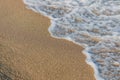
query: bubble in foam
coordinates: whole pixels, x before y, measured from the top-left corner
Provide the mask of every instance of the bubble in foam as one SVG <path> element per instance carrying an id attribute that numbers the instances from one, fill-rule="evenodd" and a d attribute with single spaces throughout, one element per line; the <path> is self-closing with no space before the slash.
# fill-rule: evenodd
<path id="1" fill-rule="evenodd" d="M 99 80 L 103 79 L 106 80 L 119 80 L 120 78 L 120 32 L 120 0 L 24 0 L 24 2 L 27 6 L 28 8 L 47 16 L 50 18 L 51 18 L 51 25 L 49 29 L 49 31 L 53 37 L 65 39 L 72 41 L 77 44 L 86 46 L 84 51 L 87 56 L 88 54 L 90 59 L 87 59 L 87 62 L 91 62 L 90 64 L 92 67 L 92 63 L 96 66 L 93 66 L 94 70 L 96 71 L 95 74 L 96 79 Z"/>

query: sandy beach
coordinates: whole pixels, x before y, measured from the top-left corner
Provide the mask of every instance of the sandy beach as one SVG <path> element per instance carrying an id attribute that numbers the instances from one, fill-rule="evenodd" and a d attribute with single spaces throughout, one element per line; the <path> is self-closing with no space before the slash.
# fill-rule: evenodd
<path id="1" fill-rule="evenodd" d="M 51 37 L 48 31 L 48 28 L 50 24 L 50 20 L 46 17 L 25 8 L 25 6 L 22 0 L 1 0 L 0 3 L 0 80 L 95 80 L 94 75 L 94 73 L 92 67 L 88 65 L 85 61 L 86 57 L 82 53 L 83 48 L 71 42 L 64 40 L 56 39 Z"/>

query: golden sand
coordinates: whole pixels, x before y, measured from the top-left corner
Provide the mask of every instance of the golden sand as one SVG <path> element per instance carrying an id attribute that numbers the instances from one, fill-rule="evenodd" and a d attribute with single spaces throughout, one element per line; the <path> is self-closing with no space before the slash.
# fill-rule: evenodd
<path id="1" fill-rule="evenodd" d="M 48 31 L 48 28 L 50 24 L 50 20 L 47 18 L 30 10 L 26 9 L 24 4 L 23 4 L 22 0 L 0 0 L 0 80 L 94 80 L 93 70 L 90 66 L 85 63 L 85 56 L 80 52 L 84 49 L 83 48 L 70 42 L 65 40 L 55 39 L 51 37 Z"/>

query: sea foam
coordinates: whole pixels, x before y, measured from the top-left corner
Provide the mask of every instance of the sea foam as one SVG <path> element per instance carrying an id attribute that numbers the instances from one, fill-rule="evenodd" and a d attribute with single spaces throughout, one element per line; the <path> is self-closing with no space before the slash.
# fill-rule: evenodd
<path id="1" fill-rule="evenodd" d="M 48 30 L 49 30 L 50 33 L 52 37 L 58 38 L 61 39 L 65 39 L 73 42 L 84 47 L 86 49 L 82 52 L 87 56 L 86 62 L 94 68 L 94 73 L 96 80 L 120 80 L 120 0 L 24 0 L 24 2 L 27 6 L 27 8 L 44 15 L 50 18 L 51 20 L 51 24 Z"/>

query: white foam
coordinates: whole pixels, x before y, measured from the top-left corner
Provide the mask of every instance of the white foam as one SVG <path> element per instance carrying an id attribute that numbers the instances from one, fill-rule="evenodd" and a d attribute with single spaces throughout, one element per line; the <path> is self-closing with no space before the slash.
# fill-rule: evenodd
<path id="1" fill-rule="evenodd" d="M 117 42 L 117 44 L 120 43 L 120 2 L 119 0 L 24 0 L 24 2 L 27 6 L 27 8 L 32 9 L 32 10 L 50 18 L 51 20 L 51 24 L 48 30 L 50 33 L 52 37 L 60 39 L 65 39 L 73 42 L 74 43 L 84 47 L 86 49 L 82 52 L 87 56 L 86 62 L 93 67 L 95 75 L 94 73 L 94 75 L 97 80 L 119 80 L 120 78 L 119 76 L 115 76 L 118 71 L 114 69 L 120 69 L 120 66 L 118 67 L 113 66 L 109 60 L 109 59 L 114 62 L 114 60 L 112 60 L 112 57 L 116 57 L 115 55 L 120 53 L 118 49 L 120 49 L 120 44 L 119 45 L 115 45 Z M 111 72 L 110 76 L 105 74 L 107 73 L 104 72 L 109 72 L 108 68 L 113 70 L 115 72 Z M 105 60 L 102 59 L 103 58 L 101 57 L 107 55 L 110 57 L 106 58 L 105 56 Z M 100 59 L 103 61 L 101 63 L 100 60 L 97 63 L 97 59 Z M 99 52 L 104 52 L 105 55 L 102 55 L 104 54 Z M 103 66 L 106 69 L 102 70 Z M 118 59 L 117 60 L 119 63 L 120 61 L 119 59 Z M 107 42 L 109 42 L 110 45 L 109 46 Z M 113 54 L 114 54 L 114 56 L 110 56 Z M 108 67 L 111 66 L 113 67 Z M 114 76 L 116 77 L 111 77 Z M 103 64 L 104 62 L 104 66 Z"/>

